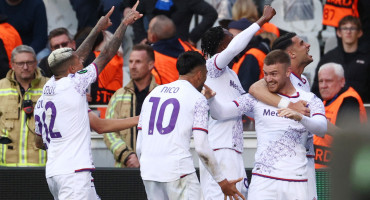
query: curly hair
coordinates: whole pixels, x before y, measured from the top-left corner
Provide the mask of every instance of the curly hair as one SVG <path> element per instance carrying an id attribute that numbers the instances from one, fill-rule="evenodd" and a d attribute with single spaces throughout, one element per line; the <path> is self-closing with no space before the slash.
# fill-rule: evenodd
<path id="1" fill-rule="evenodd" d="M 217 53 L 217 49 L 224 38 L 225 36 L 223 28 L 220 26 L 216 26 L 218 27 L 213 27 L 208 30 L 203 36 L 201 40 L 201 48 L 204 55 L 208 55 L 210 57 Z"/>

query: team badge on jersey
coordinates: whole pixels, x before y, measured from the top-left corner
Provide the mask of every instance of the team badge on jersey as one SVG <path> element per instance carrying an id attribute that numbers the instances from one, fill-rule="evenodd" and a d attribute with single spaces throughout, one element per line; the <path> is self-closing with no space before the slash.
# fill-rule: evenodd
<path id="1" fill-rule="evenodd" d="M 80 74 L 83 74 L 87 72 L 87 70 L 81 70 L 76 73 Z"/>

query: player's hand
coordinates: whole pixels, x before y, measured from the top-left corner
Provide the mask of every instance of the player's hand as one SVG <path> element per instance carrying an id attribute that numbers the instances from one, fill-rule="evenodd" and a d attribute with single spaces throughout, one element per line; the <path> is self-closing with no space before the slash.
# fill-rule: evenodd
<path id="1" fill-rule="evenodd" d="M 282 109 L 278 109 L 278 116 L 282 117 L 286 117 L 292 119 L 296 121 L 301 121 L 303 116 L 302 114 L 295 111 L 291 109 L 287 108 L 280 108 Z"/>
<path id="2" fill-rule="evenodd" d="M 267 22 L 269 22 L 276 13 L 275 9 L 273 8 L 269 5 L 265 5 L 264 8 L 263 14 L 260 18 L 256 23 L 261 27 Z"/>
<path id="3" fill-rule="evenodd" d="M 239 197 L 245 200 L 245 197 L 238 191 L 236 187 L 236 183 L 237 183 L 244 179 L 242 178 L 240 178 L 236 180 L 231 180 L 229 181 L 226 179 L 218 183 L 221 188 L 223 193 L 224 193 L 225 200 L 229 198 L 231 200 L 233 199 L 238 200 L 239 198 Z"/>
<path id="4" fill-rule="evenodd" d="M 136 12 L 137 7 L 139 4 L 139 0 L 138 0 L 134 6 L 129 10 L 126 10 L 125 12 L 125 16 L 123 20 L 121 21 L 127 26 L 133 24 L 136 20 L 140 19 L 143 15 L 144 14 L 140 14 L 137 10 Z"/>
<path id="5" fill-rule="evenodd" d="M 204 86 L 201 92 L 206 98 L 207 100 L 215 96 L 216 94 L 216 92 L 215 92 L 205 84 L 204 85 Z"/>
<path id="6" fill-rule="evenodd" d="M 289 108 L 302 114 L 309 117 L 310 115 L 310 108 L 309 110 L 308 105 L 306 101 L 302 100 L 299 101 L 295 103 L 290 102 L 288 106 L 288 108 Z"/>
<path id="7" fill-rule="evenodd" d="M 112 23 L 110 19 L 110 17 L 112 14 L 114 10 L 114 6 L 112 6 L 112 7 L 105 16 L 102 16 L 99 20 L 97 24 L 97 27 L 99 31 L 105 30 L 112 25 Z"/>
<path id="8" fill-rule="evenodd" d="M 262 17 L 264 17 L 266 21 L 270 21 L 272 18 L 272 17 L 276 15 L 276 12 L 274 8 L 273 9 L 270 5 L 266 5 L 265 4 L 263 13 Z"/>
<path id="9" fill-rule="evenodd" d="M 139 168 L 140 166 L 139 161 L 136 155 L 137 154 L 132 153 L 134 154 L 129 155 L 129 156 L 126 162 L 126 166 L 130 168 Z"/>

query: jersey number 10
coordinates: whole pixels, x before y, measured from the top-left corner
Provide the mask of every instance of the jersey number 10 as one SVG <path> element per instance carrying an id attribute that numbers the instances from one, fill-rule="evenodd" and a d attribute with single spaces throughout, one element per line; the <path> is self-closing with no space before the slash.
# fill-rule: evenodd
<path id="1" fill-rule="evenodd" d="M 167 134 L 173 131 L 175 127 L 178 117 L 180 106 L 179 102 L 177 99 L 173 98 L 168 99 L 161 104 L 160 106 L 159 113 L 157 119 L 156 118 L 155 119 L 158 108 L 160 100 L 160 98 L 158 97 L 151 97 L 148 101 L 153 103 L 153 104 L 150 116 L 149 127 L 149 135 L 153 135 L 154 128 L 154 124 L 156 124 L 157 131 L 161 134 Z M 163 127 L 163 120 L 165 111 L 168 105 L 169 105 L 172 104 L 173 108 L 168 126 L 167 127 Z"/>

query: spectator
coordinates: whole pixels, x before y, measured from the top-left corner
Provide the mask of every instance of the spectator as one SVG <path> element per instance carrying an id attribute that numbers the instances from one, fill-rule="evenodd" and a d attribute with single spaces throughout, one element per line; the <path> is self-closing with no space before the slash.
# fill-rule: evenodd
<path id="1" fill-rule="evenodd" d="M 36 54 L 46 47 L 47 41 L 47 20 L 45 8 L 44 4 L 42 0 L 4 0 L 0 2 L 0 14 L 6 15 L 8 18 L 8 23 L 12 25 L 18 32 L 21 38 L 23 43 L 32 47 L 36 53 Z"/>
<path id="2" fill-rule="evenodd" d="M 255 82 L 264 77 L 263 68 L 263 61 L 266 55 L 270 50 L 270 41 L 262 38 L 261 36 L 254 36 L 251 41 L 248 45 L 246 49 L 240 53 L 232 67 L 233 71 L 237 74 L 240 81 L 244 90 L 248 91 L 250 86 Z M 243 18 L 237 21 L 233 21 L 229 23 L 229 32 L 236 36 L 240 32 L 249 27 L 252 23 L 247 20 L 247 19 Z"/>
<path id="3" fill-rule="evenodd" d="M 259 18 L 259 16 L 257 8 L 253 0 L 237 0 L 233 6 L 232 11 L 233 20 L 239 20 L 243 18 L 245 18 L 250 21 L 253 22 L 257 21 Z M 276 35 L 276 37 L 280 37 L 280 30 L 273 24 L 268 22 L 264 24 L 261 28 L 256 34 L 257 35 L 263 32 L 269 32 Z"/>
<path id="4" fill-rule="evenodd" d="M 3 15 L 0 15 L 0 39 L 2 39 L 6 51 L 4 55 L 7 55 L 9 64 L 8 65 L 10 69 L 11 54 L 12 50 L 16 47 L 22 44 L 22 41 L 17 30 L 11 25 L 8 23 L 7 22 L 7 17 Z"/>
<path id="5" fill-rule="evenodd" d="M 318 64 L 320 66 L 326 63 L 333 62 L 343 65 L 345 79 L 347 84 L 352 87 L 358 92 L 362 99 L 366 103 L 370 103 L 370 58 L 368 53 L 362 49 L 358 48 L 359 42 L 359 38 L 363 35 L 361 24 L 358 18 L 351 16 L 345 16 L 339 23 L 338 29 L 336 32 L 337 36 L 342 40 L 337 47 L 323 55 L 323 56 Z M 316 94 L 320 98 L 318 76 L 318 72 L 319 68 L 317 68 L 315 73 L 315 77 L 312 88 L 312 92 Z"/>
<path id="6" fill-rule="evenodd" d="M 343 129 L 357 128 L 360 123 L 367 123 L 367 118 L 366 111 L 360 96 L 353 88 L 348 86 L 345 84 L 344 71 L 340 64 L 332 63 L 326 63 L 320 67 L 318 72 L 319 88 L 320 93 L 324 101 L 323 101 L 325 108 L 325 114 L 328 120 L 328 133 L 323 137 L 314 136 L 315 156 L 315 168 L 317 169 L 327 167 L 331 159 L 332 155 L 330 148 L 331 147 L 333 138 L 331 134 L 335 133 L 338 128 Z"/>
<path id="7" fill-rule="evenodd" d="M 92 179 L 91 172 L 94 168 L 91 155 L 89 120 L 87 111 L 88 107 L 86 99 L 86 90 L 89 85 L 97 79 L 98 73 L 102 71 L 111 58 L 115 55 L 122 41 L 127 26 L 133 23 L 142 16 L 135 9 L 138 3 L 137 3 L 127 16 L 122 21 L 120 25 L 117 29 L 112 40 L 106 44 L 101 54 L 87 67 L 83 69 L 82 61 L 86 58 L 92 47 L 97 35 L 111 25 L 109 18 L 113 11 L 113 7 L 105 16 L 101 18 L 85 40 L 75 52 L 70 48 L 62 48 L 53 51 L 48 58 L 49 65 L 54 75 L 45 85 L 42 96 L 36 107 L 35 114 L 35 118 L 37 122 L 36 131 L 37 135 L 42 135 L 48 154 L 48 159 L 46 167 L 46 176 L 50 191 L 53 195 L 55 199 L 98 199 Z"/>
<path id="8" fill-rule="evenodd" d="M 151 73 L 154 65 L 154 50 L 148 45 L 139 44 L 134 46 L 130 56 L 129 63 L 130 72 L 131 76 L 131 80 L 125 87 L 120 89 L 115 92 L 110 101 L 107 109 L 106 118 L 111 119 L 118 119 L 136 116 L 140 114 L 142 105 L 145 98 L 157 85 L 154 78 Z M 113 153 L 116 167 L 139 167 L 138 157 L 135 153 L 137 136 L 137 130 L 136 127 L 129 129 L 118 132 L 109 133 L 104 135 L 104 140 L 107 146 Z"/>
<path id="9" fill-rule="evenodd" d="M 176 29 L 175 25 L 171 19 L 163 15 L 157 15 L 149 22 L 148 37 L 149 42 L 153 43 L 153 47 L 155 55 L 155 59 L 154 68 L 152 72 L 156 80 L 157 84 L 164 84 L 172 82 L 178 79 L 179 76 L 178 71 L 176 68 L 176 63 L 178 56 L 185 51 L 198 50 L 187 42 L 175 36 L 176 34 Z"/>
<path id="10" fill-rule="evenodd" d="M 78 23 L 77 31 L 79 31 L 84 28 L 87 27 L 94 27 L 94 26 L 102 14 L 103 10 L 102 11 L 103 7 L 101 4 L 100 0 L 69 0 L 71 4 L 73 9 L 76 13 L 76 15 Z"/>
<path id="11" fill-rule="evenodd" d="M 154 16 L 164 14 L 174 21 L 173 22 L 176 26 L 176 36 L 182 40 L 187 41 L 194 46 L 198 41 L 207 29 L 211 28 L 217 18 L 217 13 L 215 9 L 204 0 L 173 0 L 169 1 L 159 0 L 146 0 L 142 1 L 138 8 L 139 12 L 144 14 L 148 22 L 150 22 Z M 146 30 L 144 24 L 144 19 L 142 19 L 133 25 L 134 32 L 135 34 L 134 43 L 138 43 L 146 40 L 147 36 Z M 190 31 L 189 28 L 192 18 L 194 14 L 202 16 L 201 22 Z M 125 10 L 132 6 L 135 2 L 135 0 L 128 0 L 123 2 Z"/>
<path id="12" fill-rule="evenodd" d="M 48 39 L 50 46 L 51 50 L 53 51 L 60 48 L 64 47 L 68 47 L 74 49 L 76 49 L 76 45 L 74 40 L 73 39 L 73 38 L 69 32 L 66 28 L 61 27 L 53 30 L 49 33 Z M 40 60 L 39 66 L 43 75 L 50 78 L 53 75 L 50 69 L 49 65 L 47 61 L 48 56 L 47 56 Z"/>
<path id="13" fill-rule="evenodd" d="M 12 50 L 11 63 L 12 69 L 7 73 L 6 78 L 0 79 L 0 87 L 2 94 L 0 97 L 1 104 L 0 105 L 0 128 L 1 132 L 0 141 L 2 147 L 0 149 L 1 153 L 0 166 L 16 167 L 39 166 L 45 166 L 46 162 L 46 153 L 41 150 L 37 150 L 34 143 L 35 135 L 33 131 L 35 128 L 35 123 L 33 115 L 33 107 L 42 93 L 42 89 L 47 80 L 45 77 L 41 76 L 41 72 L 37 67 L 36 55 L 32 47 L 25 45 L 21 45 Z"/>

